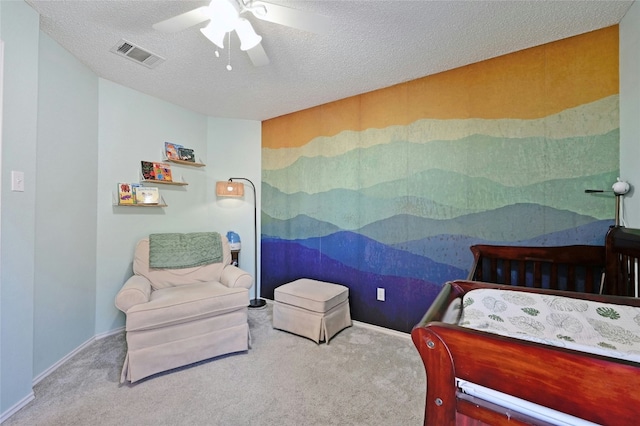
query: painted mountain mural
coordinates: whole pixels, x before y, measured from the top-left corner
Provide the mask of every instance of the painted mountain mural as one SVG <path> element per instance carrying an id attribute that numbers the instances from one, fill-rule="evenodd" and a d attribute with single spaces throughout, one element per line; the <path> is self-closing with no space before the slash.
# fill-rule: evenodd
<path id="1" fill-rule="evenodd" d="M 439 117 L 425 112 L 423 117 L 406 122 L 407 111 L 400 114 L 393 107 L 374 103 L 383 112 L 404 117 L 396 123 L 378 127 L 345 125 L 343 130 L 324 132 L 321 124 L 309 124 L 303 133 L 282 120 L 307 120 L 311 123 L 321 114 L 324 121 L 340 115 L 336 111 L 285 117 L 263 127 L 261 243 L 261 296 L 272 299 L 275 287 L 303 276 L 349 286 L 352 318 L 356 320 L 407 332 L 420 320 L 446 281 L 466 278 L 473 261 L 469 247 L 474 244 L 549 245 L 582 244 L 602 244 L 608 227 L 613 224 L 615 201 L 612 193 L 588 194 L 584 189 L 609 189 L 619 174 L 619 129 L 617 88 L 611 82 L 609 92 L 585 102 L 579 94 L 558 104 L 554 113 L 496 117 Z M 376 288 L 386 289 L 386 301 L 376 301 Z M 493 102 L 513 103 L 512 95 L 500 95 Z M 332 109 L 354 112 L 348 102 Z M 362 123 L 362 101 L 354 119 Z M 297 139 L 297 143 L 273 142 L 289 138 Z M 600 43 L 610 44 L 608 32 Z"/>

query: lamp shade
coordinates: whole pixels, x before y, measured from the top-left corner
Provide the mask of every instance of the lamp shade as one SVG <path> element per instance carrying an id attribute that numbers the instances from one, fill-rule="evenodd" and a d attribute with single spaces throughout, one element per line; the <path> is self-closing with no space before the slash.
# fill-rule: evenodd
<path id="1" fill-rule="evenodd" d="M 211 20 L 211 23 L 215 25 L 220 31 L 229 32 L 233 30 L 236 24 L 239 14 L 238 6 L 235 0 L 212 0 L 209 6 L 208 14 Z"/>
<path id="2" fill-rule="evenodd" d="M 206 27 L 200 29 L 203 35 L 204 35 L 212 42 L 221 49 L 224 49 L 224 39 L 226 32 L 218 26 L 215 22 L 211 21 Z"/>
<path id="3" fill-rule="evenodd" d="M 216 184 L 216 195 L 220 197 L 240 197 L 244 196 L 244 184 L 236 182 L 228 181 L 218 181 Z"/>
<path id="4" fill-rule="evenodd" d="M 242 51 L 248 50 L 254 47 L 262 41 L 262 37 L 257 34 L 249 21 L 243 18 L 238 18 L 235 29 L 238 36 L 241 42 L 241 46 L 240 47 Z"/>
<path id="5" fill-rule="evenodd" d="M 210 21 L 208 25 L 200 30 L 207 38 L 221 49 L 224 49 L 224 38 L 227 33 L 233 31 L 239 18 L 239 11 L 236 2 L 232 0 L 212 0 L 208 8 L 208 14 Z"/>

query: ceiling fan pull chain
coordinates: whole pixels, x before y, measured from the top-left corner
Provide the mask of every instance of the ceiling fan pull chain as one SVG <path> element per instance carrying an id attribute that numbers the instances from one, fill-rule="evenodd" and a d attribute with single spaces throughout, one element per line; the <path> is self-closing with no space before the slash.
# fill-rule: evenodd
<path id="1" fill-rule="evenodd" d="M 227 70 L 230 71 L 232 70 L 231 61 L 231 38 L 231 32 L 229 32 L 228 35 L 228 64 L 226 67 Z"/>

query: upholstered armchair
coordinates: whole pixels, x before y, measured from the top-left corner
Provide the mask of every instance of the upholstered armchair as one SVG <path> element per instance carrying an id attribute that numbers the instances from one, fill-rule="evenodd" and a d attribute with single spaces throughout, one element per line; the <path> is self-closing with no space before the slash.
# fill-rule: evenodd
<path id="1" fill-rule="evenodd" d="M 127 352 L 121 375 L 121 382 L 129 381 L 134 382 L 154 374 L 221 355 L 249 350 L 248 308 L 249 290 L 253 283 L 251 275 L 232 265 L 230 249 L 226 237 L 220 235 L 219 261 L 192 267 L 168 268 L 150 267 L 150 238 L 141 239 L 136 246 L 133 263 L 134 275 L 127 280 L 115 299 L 116 307 L 126 314 L 126 329 Z M 167 234 L 176 236 L 193 234 Z"/>

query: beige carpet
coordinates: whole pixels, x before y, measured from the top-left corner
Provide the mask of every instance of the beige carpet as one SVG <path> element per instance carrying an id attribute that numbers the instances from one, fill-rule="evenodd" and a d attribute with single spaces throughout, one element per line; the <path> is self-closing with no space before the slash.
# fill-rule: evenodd
<path id="1" fill-rule="evenodd" d="M 123 333 L 97 341 L 64 364 L 35 387 L 35 400 L 7 420 L 3 425 L 215 425 L 421 425 L 425 394 L 425 373 L 419 356 L 410 339 L 356 326 L 346 329 L 333 338 L 329 344 L 317 345 L 310 340 L 271 328 L 271 305 L 263 309 L 249 311 L 253 346 L 248 352 L 221 357 L 157 375 L 132 385 L 118 384 L 126 344 Z"/>

